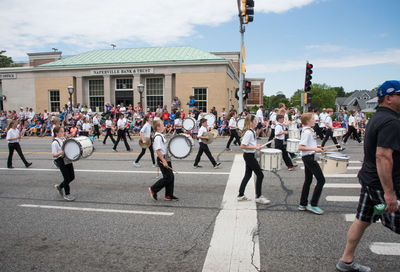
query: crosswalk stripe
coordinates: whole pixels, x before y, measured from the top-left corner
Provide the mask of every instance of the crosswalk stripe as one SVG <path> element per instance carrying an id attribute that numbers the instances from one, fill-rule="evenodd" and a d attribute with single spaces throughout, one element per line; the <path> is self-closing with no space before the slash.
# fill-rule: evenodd
<path id="1" fill-rule="evenodd" d="M 326 199 L 327 201 L 338 202 L 358 202 L 359 200 L 359 196 L 327 196 Z"/>
<path id="2" fill-rule="evenodd" d="M 357 176 L 357 174 L 324 174 L 324 177 L 327 178 L 356 178 Z"/>
<path id="3" fill-rule="evenodd" d="M 349 164 L 361 164 L 364 162 L 360 161 L 349 161 Z M 299 164 L 303 164 L 303 162 L 304 161 L 300 160 L 295 161 Z M 318 163 L 321 163 L 321 161 L 318 161 Z"/>
<path id="4" fill-rule="evenodd" d="M 345 220 L 347 222 L 353 222 L 356 216 L 355 212 L 354 214 L 344 214 Z M 375 223 L 381 223 L 381 222 L 378 218 L 378 221 Z"/>
<path id="5" fill-rule="evenodd" d="M 385 255 L 400 256 L 400 243 L 393 243 L 377 242 L 373 242 L 370 246 L 370 250 L 374 253 L 380 255 Z"/>
<path id="6" fill-rule="evenodd" d="M 361 185 L 358 183 L 325 183 L 324 188 L 361 188 Z"/>
<path id="7" fill-rule="evenodd" d="M 353 166 L 355 167 L 351 166 L 349 166 L 348 165 L 347 170 L 360 170 L 361 168 L 361 166 Z M 304 169 L 303 165 L 302 167 L 299 168 Z"/>

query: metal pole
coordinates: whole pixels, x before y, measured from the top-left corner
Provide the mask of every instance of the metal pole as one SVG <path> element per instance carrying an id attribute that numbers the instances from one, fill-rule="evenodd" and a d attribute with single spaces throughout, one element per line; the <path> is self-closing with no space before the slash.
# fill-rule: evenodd
<path id="1" fill-rule="evenodd" d="M 70 94 L 70 112 L 72 115 L 72 94 Z"/>
<path id="2" fill-rule="evenodd" d="M 244 43 L 244 37 L 245 27 L 244 27 L 241 22 L 240 27 L 241 38 L 240 51 L 240 66 L 239 70 L 240 74 L 239 91 L 239 95 L 238 93 L 239 99 L 239 113 L 243 112 L 243 76 L 242 69 L 243 55 L 242 51 Z"/>

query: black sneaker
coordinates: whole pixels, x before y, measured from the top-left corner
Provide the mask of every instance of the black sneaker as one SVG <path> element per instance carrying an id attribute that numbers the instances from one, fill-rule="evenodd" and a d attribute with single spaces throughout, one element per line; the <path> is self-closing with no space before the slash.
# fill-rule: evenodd
<path id="1" fill-rule="evenodd" d="M 336 264 L 336 268 L 338 271 L 345 272 L 355 271 L 362 272 L 370 272 L 371 270 L 371 268 L 366 266 L 361 265 L 354 262 L 354 261 L 349 264 L 346 263 L 341 260 L 338 260 L 340 261 Z"/>
<path id="2" fill-rule="evenodd" d="M 25 165 L 27 169 L 28 168 L 32 165 L 32 162 L 30 162 Z"/>
<path id="3" fill-rule="evenodd" d="M 221 164 L 222 163 L 217 163 L 214 165 L 214 169 L 218 169 Z"/>
<path id="4" fill-rule="evenodd" d="M 152 191 L 151 187 L 149 187 L 148 190 L 150 194 L 150 195 L 152 198 L 152 199 L 157 201 L 158 199 L 157 198 L 157 194 Z"/>
<path id="5" fill-rule="evenodd" d="M 54 185 L 55 189 L 57 190 L 61 197 L 64 197 L 64 195 L 62 191 L 62 190 L 59 185 L 55 184 L 57 185 Z"/>
<path id="6" fill-rule="evenodd" d="M 165 196 L 164 200 L 167 201 L 180 201 L 178 200 L 180 199 L 175 196 Z"/>

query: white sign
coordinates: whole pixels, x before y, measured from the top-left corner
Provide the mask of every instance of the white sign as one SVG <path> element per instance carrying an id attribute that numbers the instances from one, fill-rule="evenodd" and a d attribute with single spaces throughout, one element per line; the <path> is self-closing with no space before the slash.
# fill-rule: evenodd
<path id="1" fill-rule="evenodd" d="M 136 74 L 152 74 L 154 73 L 154 69 L 152 68 L 124 68 L 122 69 L 109 69 L 95 70 L 91 70 L 91 75 L 117 75 Z"/>
<path id="2" fill-rule="evenodd" d="M 0 74 L 0 79 L 16 79 L 17 77 L 16 73 L 9 73 L 5 74 Z"/>

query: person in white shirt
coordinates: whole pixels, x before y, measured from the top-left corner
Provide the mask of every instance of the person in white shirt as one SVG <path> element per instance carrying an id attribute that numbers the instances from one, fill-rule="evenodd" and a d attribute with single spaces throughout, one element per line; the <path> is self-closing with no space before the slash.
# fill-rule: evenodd
<path id="1" fill-rule="evenodd" d="M 338 150 L 338 151 L 342 151 L 345 149 L 341 147 L 336 138 L 337 137 L 333 137 L 333 128 L 334 130 L 332 119 L 331 117 L 333 113 L 333 109 L 329 108 L 327 109 L 328 115 L 325 119 L 325 125 L 326 129 L 325 133 L 325 137 L 322 142 L 321 145 L 323 148 L 330 137 Z"/>
<path id="2" fill-rule="evenodd" d="M 305 180 L 303 186 L 299 205 L 298 210 L 302 211 L 306 210 L 316 214 L 323 214 L 324 211 L 318 207 L 318 203 L 325 183 L 325 178 L 321 169 L 318 163 L 315 159 L 315 153 L 323 152 L 321 146 L 317 146 L 317 142 L 314 138 L 314 132 L 312 128 L 315 124 L 315 120 L 312 113 L 304 113 L 301 118 L 303 125 L 303 130 L 299 144 L 299 148 L 303 163 L 304 163 L 305 176 Z M 308 197 L 311 185 L 313 179 L 313 175 L 316 177 L 317 181 L 312 198 L 310 204 L 308 202 Z"/>
<path id="3" fill-rule="evenodd" d="M 237 119 L 237 114 L 236 110 L 232 110 L 229 114 L 227 119 L 229 119 L 230 138 L 229 139 L 226 146 L 226 151 L 231 151 L 230 146 L 230 145 L 234 138 L 235 139 L 234 143 L 235 145 L 239 145 L 241 144 L 239 134 L 238 136 L 237 129 L 238 129 L 237 122 L 236 117 Z"/>
<path id="4" fill-rule="evenodd" d="M 93 120 L 93 124 L 94 130 L 93 139 L 95 139 L 96 135 L 99 141 L 100 134 L 99 127 L 100 123 L 98 115 L 98 113 L 95 113 L 92 122 Z"/>
<path id="5" fill-rule="evenodd" d="M 246 186 L 252 175 L 252 171 L 256 175 L 255 192 L 256 197 L 255 202 L 257 203 L 266 205 L 270 203 L 271 201 L 262 195 L 262 184 L 264 176 L 261 169 L 259 164 L 255 157 L 256 150 L 260 150 L 263 146 L 261 144 L 257 144 L 256 134 L 254 130 L 258 124 L 256 117 L 253 115 L 248 115 L 245 120 L 244 129 L 245 133 L 242 139 L 241 148 L 243 151 L 243 157 L 245 161 L 246 168 L 245 169 L 245 174 L 242 180 L 237 198 L 238 201 L 246 201 L 251 200 L 244 195 Z"/>
<path id="6" fill-rule="evenodd" d="M 88 118 L 85 118 L 83 123 L 82 126 L 82 131 L 80 132 L 80 136 L 84 136 L 89 137 L 91 130 L 91 124 L 89 122 Z"/>
<path id="7" fill-rule="evenodd" d="M 126 136 L 125 130 L 126 124 L 126 118 L 125 120 L 123 113 L 122 115 L 120 112 L 119 117 L 117 124 L 117 134 L 118 136 L 113 148 L 113 152 L 117 152 L 117 148 L 118 144 L 122 137 L 126 148 L 128 152 L 131 151 L 130 147 L 127 141 Z"/>
<path id="8" fill-rule="evenodd" d="M 183 126 L 183 122 L 181 117 L 181 113 L 179 112 L 177 112 L 175 116 L 174 124 L 175 128 L 175 133 L 178 134 L 183 133 L 183 129 L 182 131 Z"/>
<path id="9" fill-rule="evenodd" d="M 277 122 L 276 118 L 278 114 L 279 109 L 275 109 L 275 110 L 271 112 L 270 116 L 271 130 L 270 137 L 269 135 L 268 141 L 271 141 L 275 136 L 275 127 Z M 267 147 L 270 148 L 271 146 L 271 144 L 268 144 Z"/>
<path id="10" fill-rule="evenodd" d="M 256 113 L 257 125 L 257 133 L 256 133 L 259 138 L 259 136 L 261 131 L 263 126 L 262 126 L 264 118 L 263 113 L 264 115 L 264 109 L 263 105 L 260 105 L 260 106 Z"/>
<path id="11" fill-rule="evenodd" d="M 285 137 L 288 133 L 283 124 L 284 119 L 284 115 L 277 115 L 277 123 L 275 127 L 275 148 L 281 150 L 283 159 L 289 171 L 293 171 L 296 166 L 294 166 L 289 156 L 285 146 L 284 145 Z"/>
<path id="12" fill-rule="evenodd" d="M 109 136 L 113 144 L 115 144 L 115 139 L 113 137 L 113 132 L 112 134 L 113 126 L 112 116 L 108 115 L 106 122 L 105 120 L 106 130 L 106 135 L 103 141 L 103 144 L 106 144 L 106 140 Z"/>
<path id="13" fill-rule="evenodd" d="M 7 163 L 7 167 L 10 169 L 14 168 L 12 165 L 12 161 L 14 150 L 16 150 L 21 159 L 27 168 L 31 166 L 32 164 L 33 163 L 27 161 L 24 156 L 21 148 L 19 142 L 21 138 L 24 134 L 24 130 L 23 128 L 21 132 L 17 129 L 18 123 L 17 125 L 17 121 L 14 120 L 9 124 L 6 138 L 8 142 L 9 153 Z"/>
<path id="14" fill-rule="evenodd" d="M 74 201 L 75 197 L 70 194 L 70 187 L 69 185 L 75 178 L 74 168 L 72 162 L 64 157 L 64 151 L 62 150 L 62 146 L 65 140 L 64 135 L 64 129 L 60 127 L 54 127 L 53 132 L 56 137 L 52 143 L 52 153 L 54 161 L 60 170 L 64 179 L 62 183 L 58 185 L 54 185 L 54 186 L 58 192 L 65 200 L 70 201 Z M 64 188 L 64 193 L 63 191 Z"/>
<path id="15" fill-rule="evenodd" d="M 156 152 L 157 156 L 157 163 L 162 173 L 163 177 L 150 187 L 148 189 L 149 193 L 153 200 L 158 200 L 157 193 L 165 187 L 165 196 L 164 200 L 169 201 L 176 201 L 180 200 L 174 195 L 174 174 L 173 174 L 171 161 L 168 155 L 167 145 L 167 141 L 163 133 L 165 128 L 162 120 L 153 121 L 153 129 L 156 133 L 155 132 L 153 147 Z"/>
<path id="16" fill-rule="evenodd" d="M 315 122 L 314 129 L 316 133 L 321 140 L 323 140 L 324 136 L 323 131 L 320 127 L 319 125 L 320 119 L 320 115 L 319 117 L 318 111 L 313 110 L 313 117 Z"/>
<path id="17" fill-rule="evenodd" d="M 347 133 L 344 135 L 343 140 L 344 144 L 346 144 L 349 137 L 352 134 L 359 143 L 361 143 L 361 140 L 358 133 L 357 134 L 358 127 L 358 123 L 356 119 L 357 116 L 355 111 L 351 111 L 350 113 L 350 117 L 348 118 L 347 129 Z"/>
<path id="18" fill-rule="evenodd" d="M 151 124 L 152 118 L 150 115 L 146 115 L 145 117 L 144 115 L 143 122 L 144 124 L 142 128 L 139 133 L 140 139 L 144 144 L 145 142 L 145 137 L 150 139 L 151 141 Z M 136 167 L 140 167 L 140 163 L 139 162 L 143 155 L 145 154 L 146 148 L 142 148 L 142 150 L 138 157 L 135 161 L 134 164 Z M 156 167 L 153 148 L 152 144 L 152 142 L 148 148 L 150 148 L 149 149 L 153 165 L 153 167 Z"/>
<path id="19" fill-rule="evenodd" d="M 202 142 L 202 139 L 207 139 L 207 137 L 203 135 L 208 132 L 207 131 L 207 119 L 203 118 L 200 121 L 200 126 L 197 137 L 198 138 L 200 147 L 194 163 L 194 168 L 197 168 L 202 167 L 198 164 L 200 161 L 201 157 L 203 153 L 204 152 L 209 159 L 212 164 L 214 168 L 218 168 L 220 165 L 220 163 L 217 163 L 213 157 L 208 147 L 208 145 Z"/>

